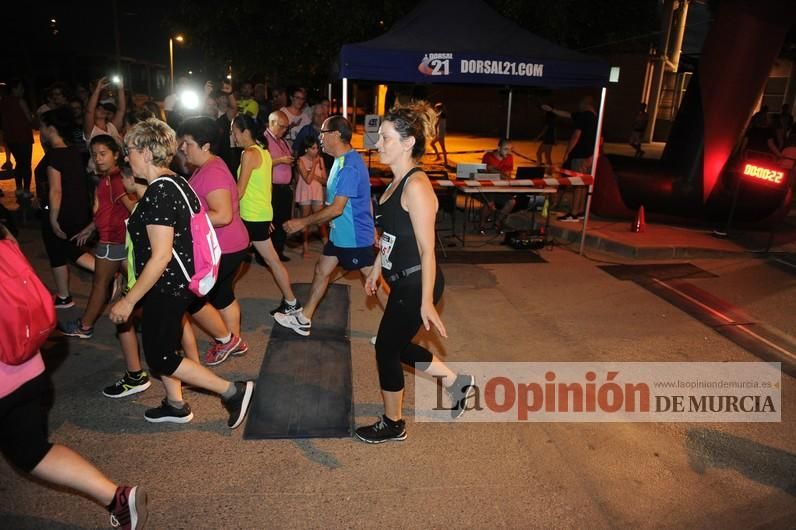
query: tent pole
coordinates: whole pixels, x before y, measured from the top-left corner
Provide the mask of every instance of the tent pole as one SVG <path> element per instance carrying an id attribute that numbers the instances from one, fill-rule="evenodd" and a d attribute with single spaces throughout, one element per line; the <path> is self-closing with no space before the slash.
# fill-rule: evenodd
<path id="1" fill-rule="evenodd" d="M 347 95 L 348 89 L 348 79 L 344 77 L 342 80 L 342 104 L 341 115 L 347 119 L 347 107 L 348 93 Z"/>
<path id="2" fill-rule="evenodd" d="M 513 91 L 511 87 L 509 87 L 508 100 L 508 107 L 506 123 L 506 131 L 505 138 L 508 139 L 510 138 L 510 134 L 511 116 L 513 96 Z"/>
<path id="3" fill-rule="evenodd" d="M 598 121 L 597 125 L 595 143 L 593 151 L 593 159 L 591 169 L 591 174 L 596 182 L 596 173 L 600 147 L 600 143 L 602 132 L 606 92 L 605 85 L 601 90 L 600 104 L 598 114 Z M 588 188 L 587 198 L 582 229 L 579 251 L 579 255 L 583 255 L 584 248 L 587 229 L 590 213 L 594 183 L 591 183 Z"/>
<path id="4" fill-rule="evenodd" d="M 356 130 L 357 110 L 357 104 L 358 86 L 356 82 L 354 82 L 352 88 L 353 101 L 352 104 L 353 107 L 352 112 L 352 117 L 351 122 L 352 126 L 352 130 Z"/>

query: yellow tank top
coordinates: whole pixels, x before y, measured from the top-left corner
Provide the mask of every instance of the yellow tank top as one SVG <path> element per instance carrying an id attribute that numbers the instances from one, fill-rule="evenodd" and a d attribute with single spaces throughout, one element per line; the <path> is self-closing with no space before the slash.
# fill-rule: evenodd
<path id="1" fill-rule="evenodd" d="M 272 198 L 272 160 L 269 152 L 257 143 L 247 149 L 256 149 L 261 155 L 261 165 L 252 171 L 244 194 L 240 202 L 240 215 L 243 220 L 255 222 L 271 221 L 273 217 Z M 240 178 L 240 165 L 237 173 Z"/>

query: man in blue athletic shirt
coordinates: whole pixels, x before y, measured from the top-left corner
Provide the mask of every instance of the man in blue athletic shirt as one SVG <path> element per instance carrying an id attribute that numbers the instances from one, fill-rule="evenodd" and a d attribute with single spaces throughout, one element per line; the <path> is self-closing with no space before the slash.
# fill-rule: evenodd
<path id="1" fill-rule="evenodd" d="M 312 316 L 327 288 L 330 276 L 338 265 L 347 271 L 359 270 L 365 278 L 370 272 L 374 261 L 376 250 L 374 245 L 376 238 L 372 211 L 369 173 L 362 158 L 351 146 L 352 128 L 346 119 L 338 115 L 325 119 L 320 132 L 320 141 L 324 152 L 335 158 L 327 182 L 326 207 L 307 217 L 292 219 L 282 225 L 288 234 L 302 231 L 306 226 L 330 222 L 331 227 L 329 239 L 316 266 L 309 299 L 304 305 L 303 311 L 289 315 L 278 312 L 273 315 L 277 322 L 303 336 L 310 336 Z"/>

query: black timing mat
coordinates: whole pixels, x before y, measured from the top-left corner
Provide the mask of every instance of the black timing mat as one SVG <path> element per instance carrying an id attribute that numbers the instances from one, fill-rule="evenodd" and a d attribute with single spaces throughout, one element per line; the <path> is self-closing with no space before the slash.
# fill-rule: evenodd
<path id="1" fill-rule="evenodd" d="M 441 252 L 437 252 L 437 261 L 442 264 L 446 263 L 459 264 L 492 264 L 515 263 L 547 263 L 537 252 L 528 249 L 520 250 L 473 251 L 459 250 L 450 251 L 446 249 L 447 256 Z"/>
<path id="2" fill-rule="evenodd" d="M 351 437 L 353 427 L 352 372 L 349 331 L 349 286 L 331 284 L 314 317 L 311 337 L 301 337 L 291 330 L 274 323 L 244 433 L 244 439 L 304 438 L 329 437 Z M 309 284 L 296 284 L 294 290 L 300 302 L 308 298 Z"/>

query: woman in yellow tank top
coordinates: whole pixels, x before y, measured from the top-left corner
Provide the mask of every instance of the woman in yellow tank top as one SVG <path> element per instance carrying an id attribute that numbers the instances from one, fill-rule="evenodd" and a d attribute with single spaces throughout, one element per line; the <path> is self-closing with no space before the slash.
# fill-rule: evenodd
<path id="1" fill-rule="evenodd" d="M 240 114 L 233 120 L 232 131 L 236 144 L 243 149 L 238 174 L 237 186 L 240 199 L 240 214 L 249 234 L 250 239 L 257 252 L 262 256 L 271 271 L 283 297 L 282 303 L 275 311 L 294 313 L 302 309 L 293 292 L 287 270 L 281 262 L 270 238 L 273 216 L 272 199 L 272 162 L 269 152 L 254 140 L 262 137 L 262 130 L 256 119 L 244 114 Z"/>

